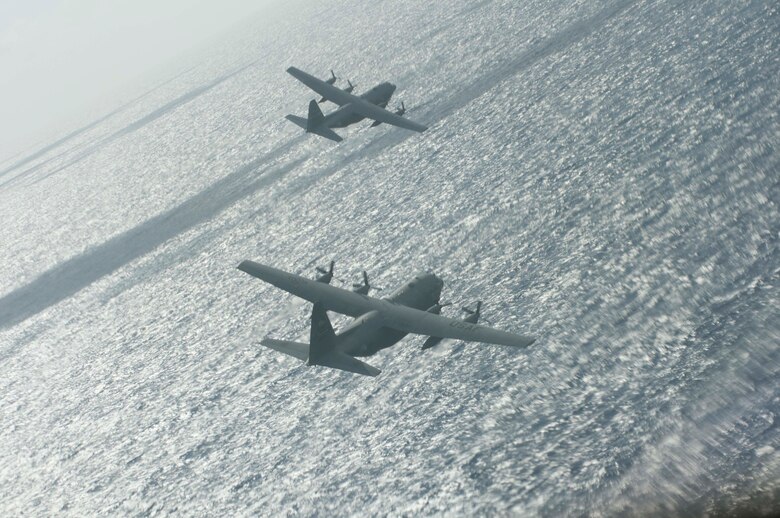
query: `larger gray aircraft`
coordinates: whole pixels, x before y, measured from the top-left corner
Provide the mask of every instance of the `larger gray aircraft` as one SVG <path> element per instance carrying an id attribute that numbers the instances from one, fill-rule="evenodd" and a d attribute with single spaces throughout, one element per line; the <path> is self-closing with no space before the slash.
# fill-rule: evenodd
<path id="1" fill-rule="evenodd" d="M 358 96 L 352 94 L 313 76 L 294 67 L 289 67 L 287 72 L 327 100 L 339 105 L 339 108 L 325 116 L 316 101 L 312 100 L 309 105 L 307 118 L 287 114 L 286 118 L 303 129 L 308 133 L 313 133 L 337 142 L 344 140 L 331 128 L 342 128 L 368 118 L 378 121 L 419 132 L 425 131 L 427 127 L 393 113 L 385 109 L 396 88 L 393 84 L 385 82 Z"/>
<path id="2" fill-rule="evenodd" d="M 336 287 L 245 259 L 239 264 L 238 269 L 292 294 L 313 303 L 309 344 L 266 338 L 261 341 L 262 345 L 305 361 L 310 365 L 319 365 L 369 376 L 377 376 L 380 370 L 355 358 L 372 355 L 397 343 L 409 333 L 524 348 L 535 342 L 533 338 L 441 316 L 437 312 L 443 281 L 431 273 L 420 274 L 385 298 L 379 299 Z M 354 320 L 336 335 L 326 311 L 352 316 Z"/>

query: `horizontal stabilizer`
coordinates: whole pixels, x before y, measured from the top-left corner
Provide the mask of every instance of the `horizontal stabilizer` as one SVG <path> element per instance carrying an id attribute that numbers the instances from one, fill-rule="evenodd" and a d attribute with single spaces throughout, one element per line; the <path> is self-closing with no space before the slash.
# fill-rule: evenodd
<path id="1" fill-rule="evenodd" d="M 321 136 L 336 142 L 339 142 L 343 140 L 336 132 L 329 128 L 323 125 L 307 130 L 310 132 Z"/>
<path id="2" fill-rule="evenodd" d="M 309 353 L 309 346 L 308 344 L 296 342 L 279 340 L 269 338 L 265 338 L 260 343 L 267 347 L 277 351 L 299 359 L 305 361 L 308 359 Z"/>
<path id="3" fill-rule="evenodd" d="M 305 130 L 309 133 L 313 133 L 337 142 L 344 140 L 336 132 L 324 125 L 311 127 L 309 123 L 308 119 L 293 115 L 286 115 L 285 118 Z"/>
<path id="4" fill-rule="evenodd" d="M 286 119 L 292 122 L 298 126 L 305 130 L 307 129 L 307 119 L 305 118 L 293 115 L 286 115 Z"/>
<path id="5" fill-rule="evenodd" d="M 332 368 L 346 371 L 358 374 L 370 376 L 376 376 L 382 371 L 349 355 L 338 351 L 332 351 L 323 354 L 317 358 L 316 365 L 320 365 Z"/>

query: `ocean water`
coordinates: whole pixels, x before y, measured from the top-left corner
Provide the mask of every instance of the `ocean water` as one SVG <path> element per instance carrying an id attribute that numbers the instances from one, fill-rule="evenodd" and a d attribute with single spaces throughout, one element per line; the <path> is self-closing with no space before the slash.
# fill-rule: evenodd
<path id="1" fill-rule="evenodd" d="M 780 507 L 780 5 L 762 1 L 602 0 L 586 2 L 490 0 L 366 2 L 339 0 L 324 5 L 305 1 L 271 15 L 259 15 L 172 65 L 170 75 L 100 118 L 0 164 L 0 409 L 0 510 L 6 515 L 267 515 L 340 516 L 394 515 L 605 516 L 770 514 Z M 424 337 L 413 336 L 367 360 L 384 372 L 375 379 L 305 365 L 258 345 L 265 335 L 292 340 L 306 336 L 310 306 L 235 269 L 246 258 L 305 275 L 333 258 L 341 287 L 357 281 L 365 268 L 376 285 L 391 288 L 426 269 L 445 279 L 444 300 L 466 305 L 483 300 L 483 316 L 495 327 L 538 337 L 526 351 L 447 340 L 431 351 L 420 351 Z M 324 77 L 331 68 L 363 89 L 386 80 L 399 85 L 390 108 L 404 100 L 408 117 L 431 126 L 423 135 L 365 122 L 340 131 L 342 144 L 303 134 L 283 116 L 304 113 L 313 94 L 284 72 L 290 64 Z"/>

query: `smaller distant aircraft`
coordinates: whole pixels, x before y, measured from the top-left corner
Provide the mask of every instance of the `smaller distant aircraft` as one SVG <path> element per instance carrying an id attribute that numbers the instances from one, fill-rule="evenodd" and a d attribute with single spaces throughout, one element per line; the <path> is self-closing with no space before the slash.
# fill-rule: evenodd
<path id="1" fill-rule="evenodd" d="M 330 70 L 331 76 L 329 79 L 325 80 L 324 82 L 329 85 L 334 85 L 337 79 L 332 69 Z M 322 103 L 328 100 L 323 96 L 318 102 L 318 103 Z"/>
<path id="2" fill-rule="evenodd" d="M 394 113 L 399 116 L 403 116 L 404 115 L 406 110 L 403 102 L 401 102 L 401 107 L 397 109 Z M 377 120 L 375 120 L 371 125 L 370 127 L 374 127 L 378 126 L 383 123 L 382 122 Z"/>
<path id="3" fill-rule="evenodd" d="M 309 104 L 307 118 L 289 114 L 286 118 L 309 133 L 313 133 L 337 142 L 344 140 L 331 128 L 344 128 L 368 118 L 418 132 L 424 132 L 427 127 L 391 112 L 385 109 L 396 88 L 393 84 L 385 82 L 380 84 L 358 96 L 354 95 L 332 85 L 294 67 L 288 67 L 287 72 L 315 92 L 319 94 L 325 99 L 339 105 L 338 109 L 326 115 L 322 111 L 314 99 Z"/>
<path id="4" fill-rule="evenodd" d="M 328 269 L 318 266 L 316 267 L 316 271 L 321 275 L 317 277 L 316 281 L 321 283 L 330 284 L 331 280 L 332 280 L 333 276 L 335 261 L 331 261 Z"/>
<path id="5" fill-rule="evenodd" d="M 363 278 L 363 283 L 353 283 L 353 292 L 363 295 L 368 295 L 369 291 L 373 289 L 381 292 L 382 288 L 371 286 L 369 283 L 367 272 L 365 270 L 362 272 Z"/>

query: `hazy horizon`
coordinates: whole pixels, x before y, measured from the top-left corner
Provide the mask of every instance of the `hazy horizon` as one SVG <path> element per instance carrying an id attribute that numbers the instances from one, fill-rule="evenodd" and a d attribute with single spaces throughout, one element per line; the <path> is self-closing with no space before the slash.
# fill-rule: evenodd
<path id="1" fill-rule="evenodd" d="M 0 70 L 5 71 L 0 77 L 0 161 L 4 161 L 53 139 L 96 116 L 107 106 L 121 102 L 129 84 L 139 83 L 145 74 L 200 45 L 248 17 L 258 14 L 275 0 L 228 0 L 218 4 L 204 0 L 174 0 L 160 4 L 147 0 L 120 0 L 109 5 L 98 0 L 17 0 L 0 5 Z"/>

